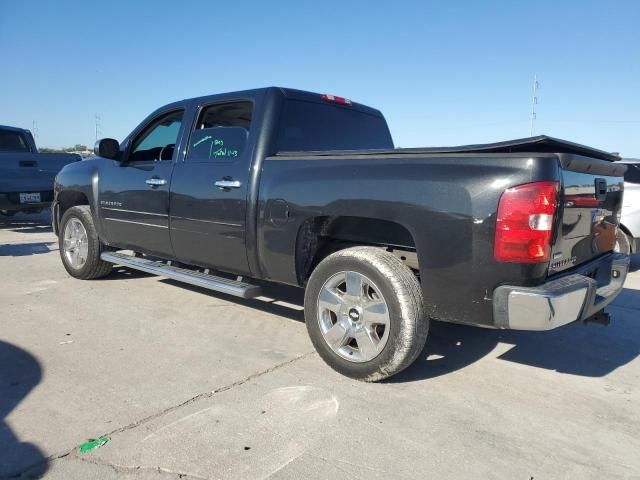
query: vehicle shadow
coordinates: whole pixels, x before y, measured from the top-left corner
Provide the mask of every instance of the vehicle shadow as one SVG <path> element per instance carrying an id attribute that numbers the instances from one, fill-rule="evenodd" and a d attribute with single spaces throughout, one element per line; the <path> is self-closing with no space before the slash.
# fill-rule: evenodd
<path id="1" fill-rule="evenodd" d="M 108 281 L 130 279 L 142 278 L 154 276 L 154 275 L 139 270 L 133 269 L 128 268 L 120 266 L 115 266 L 109 275 L 93 280 L 101 282 L 104 281 Z M 185 286 L 182 283 L 181 286 Z"/>
<path id="2" fill-rule="evenodd" d="M 504 330 L 492 330 L 433 321 L 426 346 L 416 362 L 406 370 L 388 380 L 390 382 L 405 382 L 418 381 L 436 377 L 464 368 L 489 355 L 499 343 L 513 345 L 510 349 L 495 358 L 497 359 L 579 376 L 592 377 L 603 377 L 640 356 L 640 290 L 624 289 L 613 305 L 607 308 L 612 317 L 611 323 L 608 327 L 577 322 L 546 332 L 535 332 Z"/>
<path id="3" fill-rule="evenodd" d="M 295 321 L 304 322 L 304 313 L 303 309 L 304 301 L 304 291 L 300 288 L 283 285 L 278 285 L 272 284 L 262 285 L 262 295 L 255 299 L 243 299 L 203 288 L 168 279 L 163 279 L 162 282 L 181 288 L 200 293 L 213 297 L 232 302 L 235 304 L 244 306 L 289 319 Z"/>
<path id="4" fill-rule="evenodd" d="M 42 377 L 42 369 L 36 358 L 24 350 L 4 341 L 0 340 L 0 478 L 10 478 L 15 477 L 28 470 L 28 478 L 40 478 L 48 469 L 46 458 L 39 448 L 34 444 L 20 441 L 6 422 L 7 416 L 29 393 L 40 381 Z"/>
<path id="5" fill-rule="evenodd" d="M 606 309 L 612 314 L 611 324 L 606 327 L 599 325 L 576 322 L 554 330 L 543 332 L 496 330 L 432 321 L 426 346 L 414 364 L 406 370 L 388 380 L 388 382 L 410 382 L 433 378 L 462 369 L 486 357 L 500 344 L 511 344 L 511 348 L 496 358 L 502 360 L 584 377 L 602 377 L 640 356 L 640 290 L 625 288 L 612 305 Z M 263 285 L 263 296 L 247 300 L 164 278 L 161 282 L 296 321 L 304 322 L 304 291 L 299 288 L 273 284 Z M 125 273 L 116 274 L 112 279 L 126 278 L 126 268 L 121 268 Z"/>
<path id="6" fill-rule="evenodd" d="M 4 244 L 0 245 L 0 257 L 5 256 L 9 256 L 18 257 L 49 253 L 49 252 L 58 250 L 57 242 L 36 242 L 32 243 L 12 244 Z"/>
<path id="7" fill-rule="evenodd" d="M 0 214 L 0 230 L 9 230 L 24 233 L 47 233 L 52 232 L 50 212 L 46 210 L 37 214 L 18 213 L 13 216 L 5 216 Z"/>

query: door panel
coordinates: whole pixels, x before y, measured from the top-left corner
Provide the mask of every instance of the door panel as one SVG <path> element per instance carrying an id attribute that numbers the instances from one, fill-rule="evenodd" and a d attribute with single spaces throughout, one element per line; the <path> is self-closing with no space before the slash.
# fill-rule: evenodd
<path id="1" fill-rule="evenodd" d="M 102 170 L 100 180 L 99 206 L 104 234 L 108 242 L 116 246 L 166 257 L 174 257 L 169 230 L 169 190 L 176 152 L 175 145 L 179 144 L 184 110 L 175 110 L 155 116 L 142 127 L 132 140 L 130 148 L 126 148 L 121 162 L 108 162 Z"/>
<path id="2" fill-rule="evenodd" d="M 231 272 L 245 274 L 249 273 L 245 245 L 245 221 L 248 170 L 234 165 L 206 164 L 196 164 L 182 163 L 175 166 L 171 189 L 171 236 L 176 257 L 186 262 Z M 221 190 L 214 183 L 224 177 L 228 177 L 240 182 L 241 187 Z"/>
<path id="3" fill-rule="evenodd" d="M 100 182 L 100 216 L 102 220 L 106 237 L 110 243 L 126 248 L 164 256 L 173 256 L 170 240 L 168 218 L 169 208 L 169 183 L 173 165 L 171 161 L 147 165 L 122 165 L 114 162 L 103 169 Z M 165 179 L 166 185 L 151 186 L 146 184 L 147 179 Z"/>
<path id="4" fill-rule="evenodd" d="M 189 139 L 184 162 L 177 162 L 173 173 L 170 196 L 170 220 L 172 245 L 177 258 L 188 263 L 240 274 L 249 274 L 245 237 L 246 229 L 246 206 L 251 150 L 248 143 L 253 104 L 249 101 L 234 101 L 203 107 Z"/>

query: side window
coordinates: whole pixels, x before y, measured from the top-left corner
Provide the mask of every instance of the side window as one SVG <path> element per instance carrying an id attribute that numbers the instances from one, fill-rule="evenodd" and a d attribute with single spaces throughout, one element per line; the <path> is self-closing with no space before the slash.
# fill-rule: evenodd
<path id="1" fill-rule="evenodd" d="M 253 103 L 248 101 L 232 102 L 213 105 L 204 108 L 199 117 L 190 139 L 185 162 L 196 163 L 223 162 L 233 162 L 242 155 L 246 146 L 252 118 Z"/>
<path id="2" fill-rule="evenodd" d="M 155 121 L 138 136 L 133 145 L 129 159 L 129 163 L 148 162 L 168 160 L 172 160 L 175 145 L 182 123 L 183 111 L 177 111 L 168 114 Z"/>

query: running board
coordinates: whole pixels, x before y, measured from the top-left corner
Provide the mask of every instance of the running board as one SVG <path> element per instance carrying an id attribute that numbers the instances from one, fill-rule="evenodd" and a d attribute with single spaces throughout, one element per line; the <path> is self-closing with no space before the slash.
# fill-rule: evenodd
<path id="1" fill-rule="evenodd" d="M 103 261 L 142 271 L 181 282 L 247 299 L 256 297 L 261 294 L 261 289 L 259 286 L 187 269 L 176 267 L 160 261 L 156 261 L 115 252 L 103 252 L 100 257 Z"/>

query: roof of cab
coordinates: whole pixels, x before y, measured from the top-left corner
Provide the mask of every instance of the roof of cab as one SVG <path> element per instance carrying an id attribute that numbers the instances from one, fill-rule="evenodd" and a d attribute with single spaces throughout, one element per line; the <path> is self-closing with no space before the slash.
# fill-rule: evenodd
<path id="1" fill-rule="evenodd" d="M 24 132 L 28 132 L 28 130 L 22 128 L 9 126 L 0 125 L 0 130 L 11 131 L 23 133 Z"/>
<path id="2" fill-rule="evenodd" d="M 224 92 L 186 99 L 175 103 L 179 103 L 196 100 L 207 101 L 212 97 L 218 96 L 225 97 L 235 97 L 239 98 L 246 97 L 256 97 L 264 94 L 269 91 L 273 91 L 285 98 L 318 103 L 330 103 L 326 100 L 323 100 L 323 94 L 283 87 L 278 87 L 273 86 L 254 89 L 229 92 Z M 366 105 L 355 102 L 351 102 L 349 106 L 334 104 L 345 108 L 349 108 L 375 115 L 381 115 L 380 111 Z"/>

